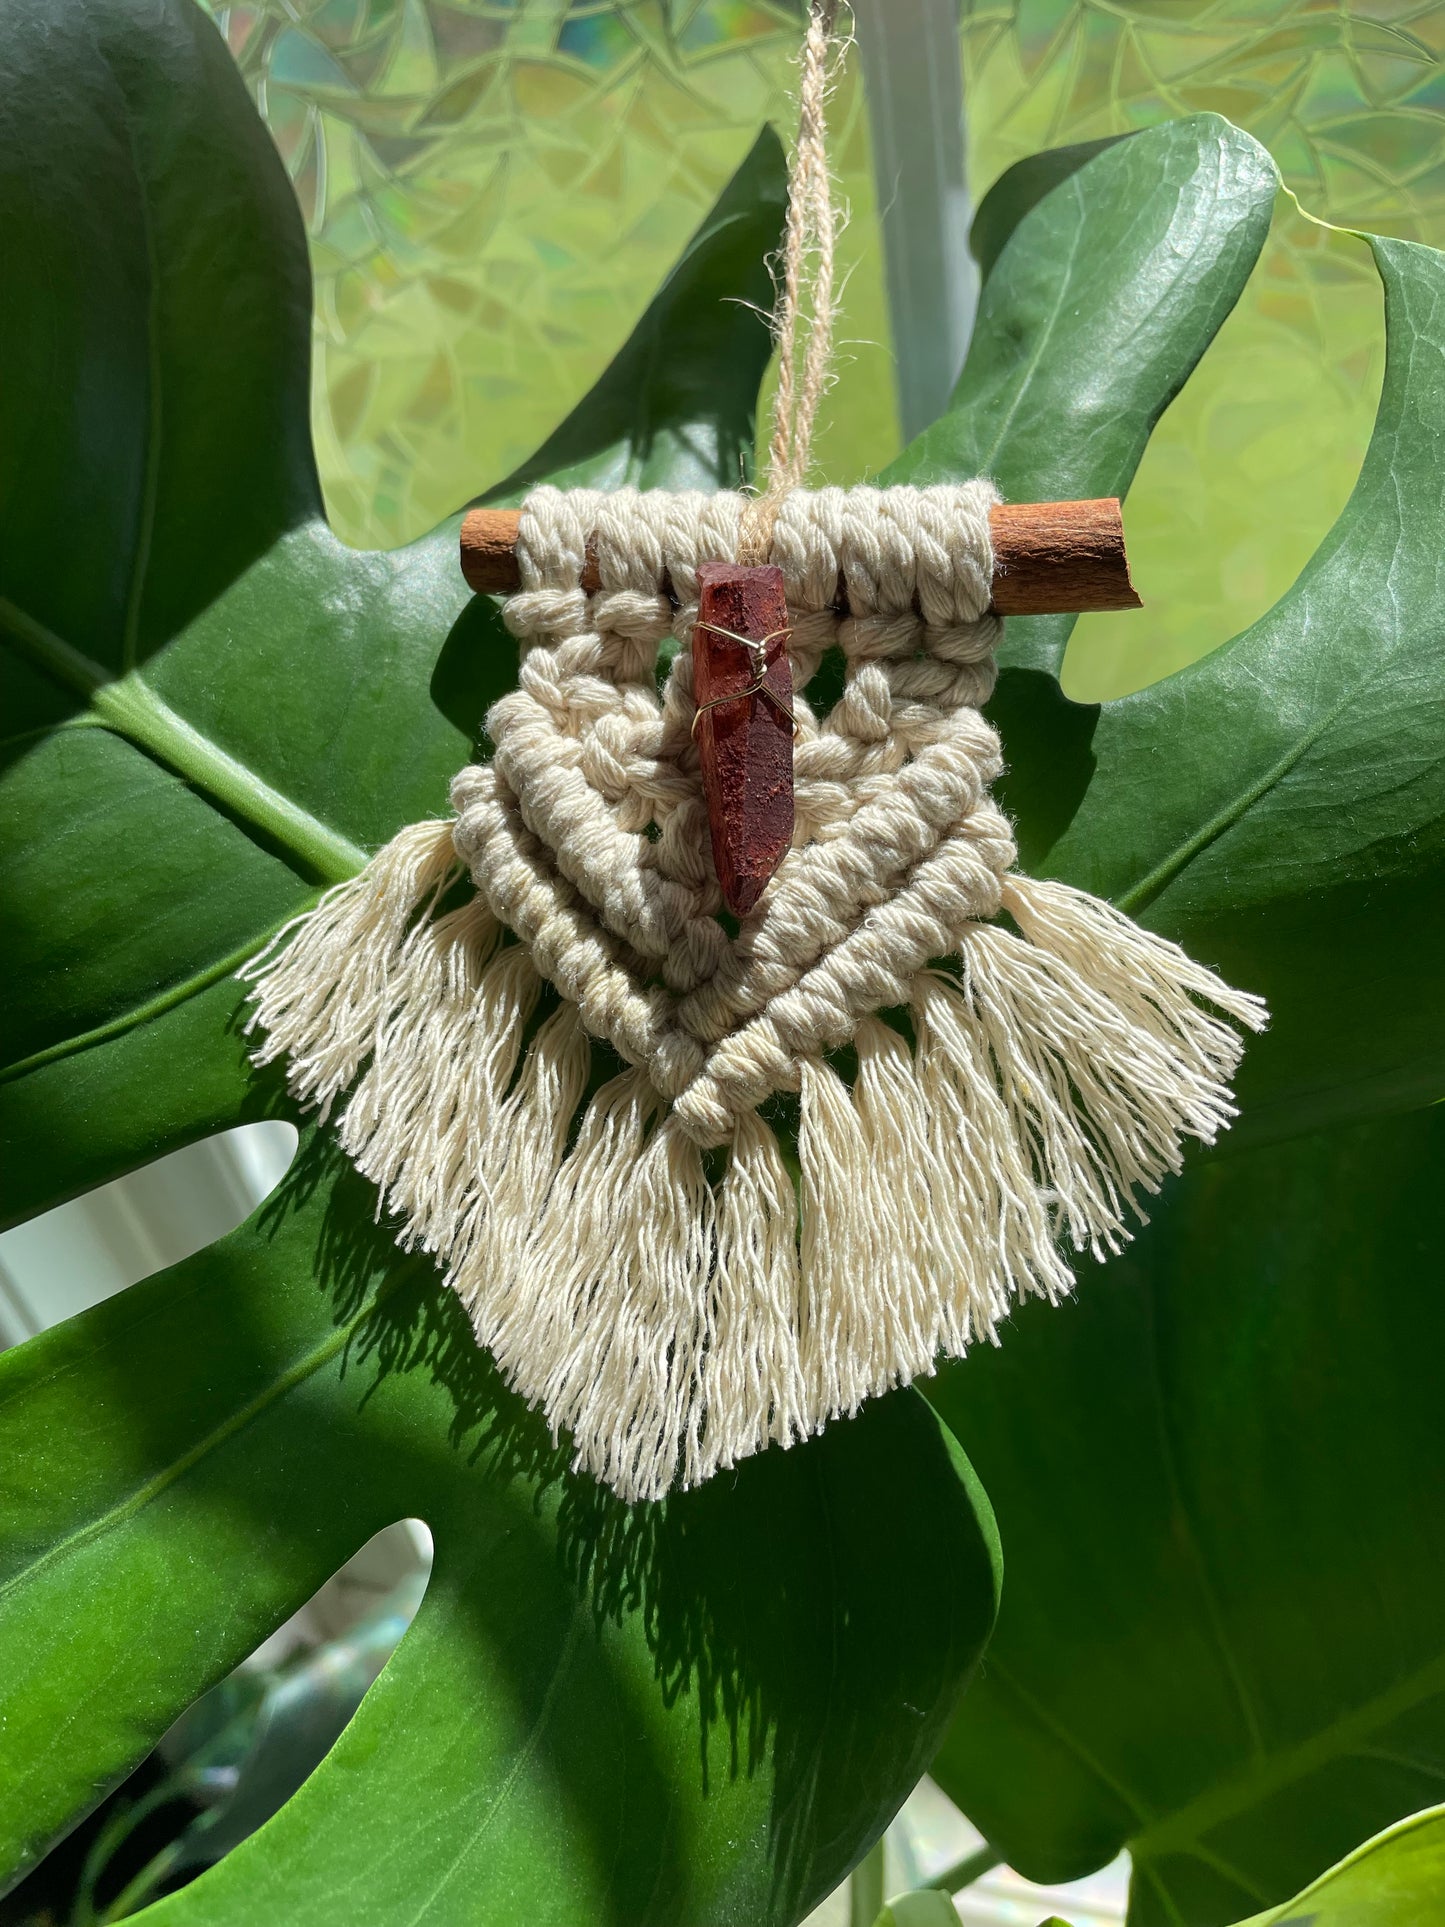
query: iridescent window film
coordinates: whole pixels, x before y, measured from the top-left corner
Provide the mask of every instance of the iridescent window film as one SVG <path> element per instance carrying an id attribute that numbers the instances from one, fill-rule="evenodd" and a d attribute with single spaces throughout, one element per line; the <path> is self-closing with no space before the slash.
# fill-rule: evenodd
<path id="1" fill-rule="evenodd" d="M 212 8 L 290 169 L 308 226 L 316 281 L 315 419 L 319 460 L 334 523 L 354 543 L 394 544 L 419 533 L 524 460 L 602 371 L 767 119 L 790 120 L 786 96 L 802 9 L 760 0 L 691 0 L 686 4 L 471 0 L 264 0 L 261 5 Z M 888 458 L 895 440 L 881 275 L 866 268 L 852 277 L 847 335 L 869 334 L 875 370 L 857 380 L 858 346 L 845 347 L 860 405 L 832 412 L 847 432 L 825 436 L 819 453 L 841 475 Z M 849 264 L 874 251 L 860 88 L 850 79 L 835 108 L 837 161 L 857 210 Z"/>
<path id="2" fill-rule="evenodd" d="M 766 119 L 785 127 L 800 0 L 263 0 L 213 10 L 284 155 L 308 223 L 317 282 L 316 436 L 329 505 L 339 530 L 354 542 L 392 544 L 417 534 L 524 459 L 599 374 Z M 1268 145 L 1304 207 L 1325 221 L 1445 242 L 1445 2 L 1421 0 L 960 0 L 959 21 L 971 185 L 976 199 L 1008 164 L 1030 152 L 1206 109 L 1226 114 Z M 1106 695 L 1153 679 L 1245 626 L 1287 587 L 1345 502 L 1368 435 L 1383 364 L 1378 282 L 1361 243 L 1307 222 L 1282 200 L 1272 240 L 1242 303 L 1156 435 L 1131 496 L 1127 524 L 1147 613 L 1081 622 L 1065 677 L 1074 694 Z M 834 109 L 834 155 L 850 215 L 842 356 L 817 449 L 822 480 L 853 481 L 882 466 L 898 444 L 887 316 L 862 88 L 854 61 Z"/>

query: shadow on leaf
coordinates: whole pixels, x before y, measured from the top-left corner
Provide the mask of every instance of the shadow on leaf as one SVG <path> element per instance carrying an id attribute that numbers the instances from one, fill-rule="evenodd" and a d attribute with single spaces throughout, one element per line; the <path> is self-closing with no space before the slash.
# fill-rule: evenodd
<path id="1" fill-rule="evenodd" d="M 870 1839 L 925 1766 L 991 1616 L 994 1553 L 990 1530 L 965 1499 L 952 1446 L 919 1398 L 904 1390 L 794 1451 L 770 1450 L 695 1490 L 633 1507 L 569 1466 L 569 1450 L 504 1382 L 427 1255 L 398 1258 L 385 1226 L 376 1222 L 374 1192 L 320 1132 L 305 1141 L 288 1180 L 261 1213 L 273 1228 L 320 1203 L 314 1274 L 337 1322 L 352 1327 L 341 1370 L 356 1427 L 375 1423 L 418 1462 L 391 1500 L 427 1518 L 436 1540 L 436 1573 L 418 1622 L 461 1618 L 477 1648 L 493 1658 L 517 1652 L 517 1599 L 495 1566 L 498 1510 L 507 1519 L 507 1559 L 524 1568 L 538 1626 L 551 1615 L 563 1657 L 548 1660 L 568 1673 L 568 1707 L 538 1724 L 537 1756 L 606 1864 L 617 1848 L 617 1775 L 626 1774 L 628 1852 L 618 1856 L 612 1899 L 616 1923 L 796 1919 L 842 1876 L 835 1843 Z M 896 1513 L 900 1467 L 920 1493 L 953 1498 L 960 1518 L 930 1521 L 939 1564 L 958 1567 L 954 1587 L 922 1586 L 893 1560 L 878 1521 Z M 682 1812 L 696 1802 L 724 1804 L 735 1832 L 767 1844 L 732 1868 L 707 1865 L 675 1847 Z M 395 1386 L 420 1378 L 433 1390 L 440 1425 L 400 1441 L 388 1416 Z M 870 1774 L 847 1771 L 854 1743 L 871 1748 Z M 689 1729 L 692 1764 L 679 1783 L 679 1746 Z M 606 1771 L 610 1745 L 626 1749 Z"/>
<path id="2" fill-rule="evenodd" d="M 1003 667 L 987 714 L 1001 735 L 1008 763 L 995 789 L 998 800 L 1015 823 L 1022 867 L 1028 871 L 1043 865 L 1049 851 L 1067 829 L 1088 790 L 1095 768 L 1093 739 L 1100 715 L 1099 705 L 1073 703 L 1064 696 L 1054 676 L 1042 669 Z"/>

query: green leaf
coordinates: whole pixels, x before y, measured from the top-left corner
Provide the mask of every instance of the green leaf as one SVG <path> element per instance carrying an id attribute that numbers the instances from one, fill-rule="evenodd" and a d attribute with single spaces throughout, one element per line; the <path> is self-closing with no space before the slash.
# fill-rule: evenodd
<path id="1" fill-rule="evenodd" d="M 1437 1917 L 1445 1890 L 1445 1806 L 1435 1806 L 1395 1825 L 1356 1850 L 1291 1901 L 1238 1925 L 1242 1927 L 1422 1927 Z"/>
<path id="2" fill-rule="evenodd" d="M 1266 237 L 1277 184 L 1270 156 L 1249 137 L 1215 115 L 1200 115 L 1112 144 L 1092 159 L 1072 148 L 1021 163 L 996 182 L 979 213 L 999 250 L 984 287 L 973 340 L 950 411 L 907 450 L 882 479 L 926 483 L 991 473 L 1010 500 L 1067 499 L 1126 494 L 1156 422 L 1187 379 L 1240 294 Z M 1017 824 L 1024 867 L 1041 871 L 1095 776 L 1098 707 L 1066 701 L 1057 678 L 1075 616 L 1011 619 L 1000 655 L 1003 672 L 990 710 L 1005 738 L 1008 766 L 998 794 Z"/>
<path id="3" fill-rule="evenodd" d="M 1427 1799 L 1445 1744 L 1445 1681 L 1438 1630 L 1445 1599 L 1437 1493 L 1444 1475 L 1432 1371 L 1440 1252 L 1428 1201 L 1438 1180 L 1441 1120 L 1420 1117 L 1238 1155 L 1239 1144 L 1405 1107 L 1440 1091 L 1445 1059 L 1438 981 L 1445 773 L 1437 742 L 1445 662 L 1437 581 L 1445 404 L 1445 258 L 1425 248 L 1377 241 L 1390 355 L 1376 433 L 1352 502 L 1295 589 L 1251 631 L 1174 677 L 1101 709 L 1066 704 L 1053 677 L 1067 624 L 1018 639 L 996 700 L 1027 863 L 1110 896 L 1271 1002 L 1275 1028 L 1247 1052 L 1229 1158 L 1188 1170 L 1135 1248 L 1064 1313 L 1023 1311 L 1000 1351 L 943 1369 L 934 1395 L 989 1483 L 1009 1549 L 1011 1586 L 983 1685 L 971 1696 L 934 1770 L 1007 1859 L 1037 1879 L 1067 1878 L 1106 1863 L 1126 1842 L 1136 1857 L 1135 1923 L 1217 1923 L 1296 1888 L 1354 1839 Z M 990 276 L 979 337 L 951 413 L 903 460 L 898 473 L 966 473 L 992 456 L 1015 497 L 1122 490 L 1142 435 L 1235 291 L 1261 239 L 1272 172 L 1262 151 L 1207 116 L 1129 138 L 1082 165 L 1020 217 Z"/>
<path id="4" fill-rule="evenodd" d="M 1421 246 L 1378 239 L 1371 243 L 1384 287 L 1388 358 L 1376 429 L 1356 488 L 1340 520 L 1286 598 L 1241 637 L 1178 675 L 1103 709 L 1092 743 L 1097 775 L 1049 855 L 1049 866 L 1111 896 L 1270 999 L 1274 1030 L 1247 1058 L 1239 1089 L 1252 1133 L 1260 1137 L 1434 1099 L 1445 1085 L 1445 1022 L 1434 961 L 1445 926 L 1445 761 L 1439 756 L 1437 718 L 1445 687 L 1445 620 L 1440 603 L 1438 535 L 1445 499 L 1438 445 L 1445 423 L 1445 256 Z"/>
<path id="5" fill-rule="evenodd" d="M 0 647 L 18 733 L 0 755 L 6 1001 L 0 1020 L 1 1217 L 18 1218 L 257 1108 L 234 1027 L 236 963 L 325 882 L 350 872 L 403 818 L 437 809 L 469 739 L 439 715 L 426 690 L 438 640 L 468 602 L 445 539 L 390 556 L 354 556 L 321 523 L 307 428 L 309 292 L 301 227 L 289 186 L 214 28 L 189 6 L 23 2 L 7 12 L 7 66 L 0 98 L 0 207 L 7 233 L 6 378 L 0 423 Z"/>
<path id="6" fill-rule="evenodd" d="M 310 292 L 299 213 L 266 134 L 234 81 L 225 45 L 200 14 L 150 0 L 126 9 L 15 0 L 6 13 L 7 50 L 0 118 L 7 290 L 0 312 L 0 457 L 0 546 L 7 627 L 19 612 L 30 647 L 6 679 L 10 728 L 31 728 L 84 701 L 86 683 L 121 675 L 170 639 L 284 532 L 319 513 L 320 499 L 307 424 Z M 47 633 L 61 642 L 54 654 L 38 638 Z"/>
<path id="7" fill-rule="evenodd" d="M 1126 137 L 1114 135 L 1043 151 L 1017 162 L 995 181 L 979 204 L 970 229 L 969 244 L 983 278 L 987 279 L 1019 221 L 1035 204 L 1096 155 Z"/>
<path id="8" fill-rule="evenodd" d="M 288 1921 L 529 1918 L 626 1927 L 794 1921 L 835 1884 L 922 1771 L 992 1619 L 997 1557 L 984 1498 L 941 1424 L 914 1394 L 882 1400 L 803 1450 L 767 1454 L 683 1497 L 630 1509 L 568 1472 L 538 1419 L 505 1393 L 425 1257 L 399 1262 L 364 1183 L 322 1136 L 311 1137 L 282 1188 L 246 1226 L 214 1248 L 0 1358 L 0 1468 L 5 1487 L 0 1651 L 25 1658 L 0 1670 L 7 1771 L 0 1785 L 0 1862 L 14 1875 L 133 1763 L 192 1698 L 267 1633 L 381 1525 L 422 1516 L 436 1537 L 436 1564 L 418 1617 L 326 1761 L 281 1813 L 196 1883 L 152 1910 L 159 1923 L 251 1922 L 282 1892 Z"/>
<path id="9" fill-rule="evenodd" d="M 1445 1768 L 1445 1542 L 1439 1526 L 1445 1466 L 1437 1365 L 1445 1339 L 1445 1236 L 1435 1202 L 1445 1151 L 1445 1111 L 1438 1109 L 1316 1135 L 1195 1167 L 1171 1187 L 1136 1244 L 1064 1308 L 1025 1308 L 997 1352 L 979 1352 L 940 1373 L 931 1395 L 989 1487 L 1008 1552 L 1011 1583 L 986 1668 L 931 1770 L 1012 1866 L 1040 1882 L 1075 1878 L 1129 1848 L 1135 1862 L 1134 1927 L 1225 1922 L 1295 1890 L 1355 1841 L 1427 1800 Z"/>
<path id="10" fill-rule="evenodd" d="M 1153 687 L 1100 707 L 1066 704 L 1053 681 L 1068 619 L 1021 625 L 994 705 L 1013 770 L 1004 798 L 1019 819 L 1025 864 L 1107 896 L 1270 1002 L 1274 1027 L 1248 1051 L 1239 1084 L 1244 1135 L 1262 1139 L 1430 1100 L 1445 1087 L 1445 1008 L 1436 994 L 1435 958 L 1445 933 L 1445 772 L 1435 720 L 1445 692 L 1445 622 L 1437 581 L 1445 476 L 1437 452 L 1445 421 L 1445 256 L 1414 244 L 1372 242 L 1385 293 L 1388 361 L 1376 430 L 1356 489 L 1338 523 L 1286 598 L 1241 637 Z M 1086 162 L 1021 218 L 986 286 L 979 331 L 951 411 L 897 464 L 897 475 L 923 480 L 993 469 L 1014 498 L 1123 490 L 1152 423 L 1231 303 L 1263 237 L 1273 165 L 1248 137 L 1207 115 L 1128 138 Z"/>
<path id="11" fill-rule="evenodd" d="M 1187 379 L 1237 299 L 1266 237 L 1278 182 L 1272 161 L 1258 143 L 1214 114 L 1177 121 L 1113 144 L 1080 167 L 1078 149 L 1063 150 L 1069 171 L 1040 201 L 1034 199 L 1054 169 L 1054 157 L 1039 156 L 1004 175 L 989 196 L 1015 223 L 982 291 L 973 340 L 951 407 L 880 478 L 922 484 L 990 475 L 1011 500 L 1071 499 L 1125 494 L 1156 422 Z M 1011 620 L 1001 661 L 1057 673 L 1073 616 Z"/>
<path id="12" fill-rule="evenodd" d="M 565 1471 L 535 1423 L 505 1396 L 428 1261 L 399 1258 L 364 1186 L 317 1140 L 272 1202 L 224 1244 L 0 1360 L 0 1643 L 7 1767 L 0 1779 L 0 1877 L 12 1879 L 141 1757 L 161 1732 L 380 1525 L 415 1514 L 434 1528 L 438 1564 L 418 1621 L 335 1748 L 280 1815 L 158 1912 L 177 1921 L 287 1919 L 472 1920 L 515 1911 L 576 1926 L 792 1921 L 848 1871 L 911 1788 L 987 1635 L 998 1590 L 998 1553 L 986 1500 L 926 1405 L 905 1391 L 805 1451 L 769 1455 L 669 1506 L 626 1513 Z M 284 1107 L 275 1083 L 248 1070 L 234 970 L 278 926 L 408 821 L 441 811 L 490 699 L 514 680 L 515 654 L 491 602 L 465 595 L 452 523 L 396 555 L 349 552 L 321 522 L 306 424 L 308 291 L 303 237 L 281 166 L 214 29 L 184 0 L 15 0 L 0 80 L 0 221 L 7 235 L 0 439 L 0 646 L 21 726 L 0 766 L 2 1215 L 20 1218 L 205 1133 Z M 751 309 L 778 217 L 776 146 L 760 144 L 620 361 L 553 441 L 551 456 L 660 484 L 735 481 L 767 339 Z M 696 376 L 700 343 L 730 374 Z"/>

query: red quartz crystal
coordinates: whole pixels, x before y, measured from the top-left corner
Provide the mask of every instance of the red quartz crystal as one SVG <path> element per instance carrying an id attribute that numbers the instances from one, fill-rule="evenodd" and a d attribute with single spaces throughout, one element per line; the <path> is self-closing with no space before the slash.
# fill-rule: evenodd
<path id="1" fill-rule="evenodd" d="M 781 569 L 771 565 L 706 564 L 699 568 L 700 606 L 693 639 L 694 691 L 698 707 L 696 727 L 716 872 L 727 908 L 740 917 L 756 902 L 790 846 L 794 829 L 792 681 L 787 651 L 787 614 Z"/>

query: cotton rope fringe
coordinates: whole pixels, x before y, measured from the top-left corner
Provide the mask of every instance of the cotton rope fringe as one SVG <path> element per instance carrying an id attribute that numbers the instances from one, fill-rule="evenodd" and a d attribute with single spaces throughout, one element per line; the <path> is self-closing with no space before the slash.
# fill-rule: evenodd
<path id="1" fill-rule="evenodd" d="M 505 611 L 522 653 L 519 685 L 488 716 L 493 760 L 463 769 L 451 790 L 456 819 L 410 826 L 250 966 L 261 1062 L 285 1057 L 294 1095 L 326 1116 L 346 1092 L 339 1140 L 402 1225 L 400 1243 L 433 1253 L 510 1382 L 575 1441 L 576 1462 L 630 1501 L 698 1482 L 773 1441 L 787 1445 L 995 1331 L 1014 1300 L 1071 1289 L 1062 1244 L 1103 1259 L 1127 1241 L 1130 1209 L 1180 1163 L 1182 1137 L 1211 1141 L 1233 1114 L 1228 1084 L 1242 1047 L 1234 1024 L 1262 1028 L 1265 1008 L 1103 902 L 1063 884 L 1018 875 L 1010 826 L 988 791 L 1001 766 L 999 739 L 980 712 L 995 683 L 987 482 L 956 487 L 787 491 L 772 506 L 766 554 L 785 574 L 796 702 L 796 843 L 735 937 L 720 920 L 693 724 L 691 643 L 700 562 L 734 558 L 754 510 L 742 496 L 537 491 L 525 506 L 517 550 L 523 586 Z M 798 1093 L 797 1181 L 760 1107 L 778 1091 Z M 825 651 L 837 646 L 846 665 L 842 697 L 818 717 L 805 693 Z M 608 1042 L 629 1067 L 588 1096 L 593 1037 Z M 580 584 L 590 540 L 602 586 Z M 851 1044 L 857 1071 L 842 1074 L 829 1057 Z M 659 649 L 679 645 L 659 694 Z M 537 1025 L 544 980 L 560 997 Z M 476 895 L 450 908 L 467 873 Z"/>

